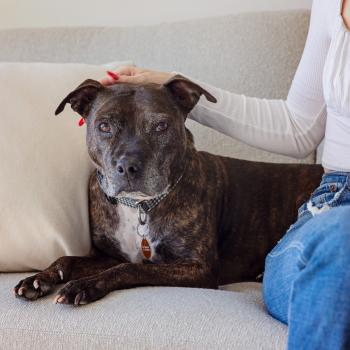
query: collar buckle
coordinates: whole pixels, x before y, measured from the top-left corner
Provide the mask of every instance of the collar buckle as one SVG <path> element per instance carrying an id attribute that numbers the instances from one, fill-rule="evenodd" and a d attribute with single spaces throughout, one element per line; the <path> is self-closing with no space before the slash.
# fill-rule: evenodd
<path id="1" fill-rule="evenodd" d="M 137 203 L 138 213 L 138 220 L 141 225 L 142 225 L 146 224 L 147 218 L 147 213 L 145 209 L 143 208 L 143 204 L 145 204 L 145 202 L 143 201 L 141 201 Z"/>

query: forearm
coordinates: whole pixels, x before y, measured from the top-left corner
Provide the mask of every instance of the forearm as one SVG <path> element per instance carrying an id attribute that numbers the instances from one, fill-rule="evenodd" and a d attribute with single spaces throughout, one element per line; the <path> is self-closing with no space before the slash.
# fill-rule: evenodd
<path id="1" fill-rule="evenodd" d="M 303 54 L 288 95 L 287 100 L 271 100 L 247 97 L 229 92 L 191 78 L 190 78 L 209 92 L 219 101 L 214 105 L 202 98 L 190 113 L 189 117 L 203 124 L 255 147 L 269 151 L 295 157 L 304 157 L 313 151 L 325 135 L 326 113 L 322 80 L 324 66 L 330 43 L 331 26 L 329 13 L 335 16 L 332 12 L 336 7 L 328 1 L 314 0 L 308 36 Z"/>
<path id="2" fill-rule="evenodd" d="M 215 104 L 209 102 L 202 98 L 189 115 L 190 118 L 225 134 L 255 147 L 269 151 L 299 158 L 305 157 L 315 149 L 322 139 L 324 135 L 326 117 L 324 108 L 320 109 L 313 118 L 305 118 L 301 116 L 284 100 L 272 100 L 249 97 L 229 92 L 209 85 L 202 82 L 197 81 L 203 88 L 207 90 L 217 98 L 218 102 Z"/>

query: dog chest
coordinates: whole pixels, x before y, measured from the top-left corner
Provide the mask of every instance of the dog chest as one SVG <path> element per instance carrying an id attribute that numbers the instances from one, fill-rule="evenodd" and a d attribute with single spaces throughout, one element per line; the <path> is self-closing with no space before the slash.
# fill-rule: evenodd
<path id="1" fill-rule="evenodd" d="M 156 241 L 151 242 L 151 232 L 149 231 L 149 227 L 147 223 L 144 225 L 140 225 L 138 219 L 138 209 L 132 208 L 122 205 L 118 205 L 118 210 L 119 222 L 118 227 L 115 233 L 115 237 L 118 241 L 120 245 L 120 249 L 129 260 L 134 263 L 141 263 L 145 259 L 141 248 L 142 240 L 142 235 L 146 238 L 150 247 L 151 252 L 151 256 L 149 260 L 152 261 L 155 257 L 155 248 L 158 242 Z"/>

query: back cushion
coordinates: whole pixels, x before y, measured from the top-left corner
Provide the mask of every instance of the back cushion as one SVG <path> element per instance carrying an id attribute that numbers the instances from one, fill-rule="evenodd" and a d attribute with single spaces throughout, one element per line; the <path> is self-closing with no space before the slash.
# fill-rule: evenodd
<path id="1" fill-rule="evenodd" d="M 85 141 L 85 126 L 78 127 L 79 116 L 68 107 L 62 114 L 54 117 L 54 111 L 62 99 L 72 90 L 87 78 L 99 79 L 105 75 L 106 67 L 80 64 L 20 63 L 0 63 L 0 94 L 1 98 L 0 123 L 0 263 L 0 271 L 26 271 L 46 268 L 56 259 L 64 255 L 84 255 L 90 252 L 88 205 L 88 181 L 92 168 L 87 152 Z"/>

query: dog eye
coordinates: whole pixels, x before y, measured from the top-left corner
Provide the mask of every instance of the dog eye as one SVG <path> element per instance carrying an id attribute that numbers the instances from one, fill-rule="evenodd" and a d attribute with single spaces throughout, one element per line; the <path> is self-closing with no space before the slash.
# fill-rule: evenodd
<path id="1" fill-rule="evenodd" d="M 159 132 L 165 131 L 168 127 L 168 124 L 165 122 L 161 122 L 157 124 L 156 127 L 156 131 Z"/>
<path id="2" fill-rule="evenodd" d="M 98 128 L 101 132 L 108 133 L 111 131 L 111 127 L 110 126 L 107 122 L 103 122 L 99 124 L 98 127 Z"/>

